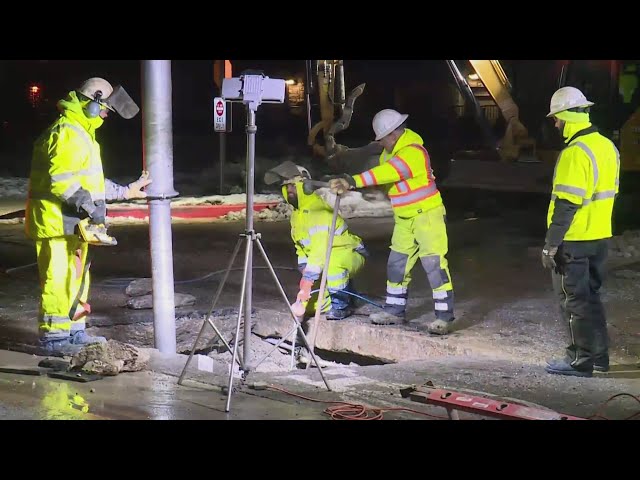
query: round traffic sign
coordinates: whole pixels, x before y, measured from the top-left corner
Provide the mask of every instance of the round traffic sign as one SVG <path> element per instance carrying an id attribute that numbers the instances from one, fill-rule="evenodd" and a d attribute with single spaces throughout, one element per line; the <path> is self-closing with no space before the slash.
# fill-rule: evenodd
<path id="1" fill-rule="evenodd" d="M 218 116 L 222 116 L 224 111 L 224 106 L 222 101 L 218 101 L 216 105 L 216 112 Z"/>

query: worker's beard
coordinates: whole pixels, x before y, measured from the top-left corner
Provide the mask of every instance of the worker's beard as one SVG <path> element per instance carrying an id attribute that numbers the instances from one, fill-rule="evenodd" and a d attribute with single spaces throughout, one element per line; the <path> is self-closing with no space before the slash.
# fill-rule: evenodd
<path id="1" fill-rule="evenodd" d="M 293 208 L 297 210 L 299 205 L 298 200 L 297 189 L 295 184 L 290 184 L 283 186 L 283 195 L 285 199 Z"/>

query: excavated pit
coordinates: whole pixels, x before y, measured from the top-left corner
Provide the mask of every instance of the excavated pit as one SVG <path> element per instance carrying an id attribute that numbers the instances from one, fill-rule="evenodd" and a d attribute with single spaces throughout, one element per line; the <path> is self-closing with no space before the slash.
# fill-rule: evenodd
<path id="1" fill-rule="evenodd" d="M 356 315 L 346 320 L 338 321 L 319 320 L 315 349 L 317 356 L 326 362 L 338 365 L 365 366 L 380 365 L 462 353 L 458 348 L 452 348 L 425 332 L 420 322 L 399 326 L 379 326 L 370 324 L 366 316 Z M 292 329 L 293 324 L 291 318 L 282 312 L 257 309 L 252 317 L 251 360 L 254 364 L 264 358 L 257 371 L 287 371 L 297 366 L 291 357 L 292 335 L 274 350 L 275 344 Z M 137 322 L 128 324 L 95 326 L 89 329 L 92 333 L 140 347 L 154 348 L 153 322 Z M 195 311 L 176 319 L 177 353 L 189 354 L 205 319 L 204 313 Z M 231 354 L 212 328 L 207 325 L 195 350 L 196 354 L 206 355 L 217 361 L 231 363 Z M 215 311 L 212 317 L 212 321 L 228 342 L 235 334 L 238 309 L 228 308 Z M 240 354 L 244 354 L 244 337 L 241 322 L 241 336 L 238 348 Z M 303 345 L 302 339 L 298 334 L 295 343 L 296 350 Z"/>

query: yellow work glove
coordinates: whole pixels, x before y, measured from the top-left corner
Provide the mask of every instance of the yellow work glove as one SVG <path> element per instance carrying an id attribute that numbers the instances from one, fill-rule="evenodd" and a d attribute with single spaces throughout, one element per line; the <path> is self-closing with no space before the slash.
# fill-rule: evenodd
<path id="1" fill-rule="evenodd" d="M 341 195 L 350 190 L 355 188 L 355 182 L 352 176 L 347 174 L 341 175 L 330 178 L 328 182 L 330 191 L 334 194 Z"/>
<path id="2" fill-rule="evenodd" d="M 128 185 L 125 194 L 125 199 L 147 198 L 147 193 L 141 190 L 153 181 L 149 178 L 149 171 L 143 171 L 139 179 L 132 183 Z"/>

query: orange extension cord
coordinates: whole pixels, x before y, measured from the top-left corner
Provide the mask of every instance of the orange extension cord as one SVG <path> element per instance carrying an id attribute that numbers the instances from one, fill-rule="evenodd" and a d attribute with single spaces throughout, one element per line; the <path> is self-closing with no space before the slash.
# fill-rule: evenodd
<path id="1" fill-rule="evenodd" d="M 283 393 L 292 396 L 310 401 L 319 403 L 334 404 L 334 406 L 328 407 L 323 411 L 334 420 L 382 420 L 384 412 L 399 411 L 407 412 L 438 419 L 448 420 L 448 417 L 439 416 L 408 408 L 399 407 L 389 408 L 381 408 L 371 407 L 361 404 L 338 401 L 327 401 L 315 399 L 294 393 L 282 388 L 273 386 L 266 386 L 265 389 Z M 640 403 L 640 397 L 626 393 L 620 393 L 613 395 L 600 406 L 594 415 L 587 417 L 588 420 L 597 419 L 612 420 L 601 414 L 602 410 L 615 398 L 628 396 Z M 622 420 L 630 420 L 636 417 L 640 417 L 640 410 L 630 416 Z"/>

